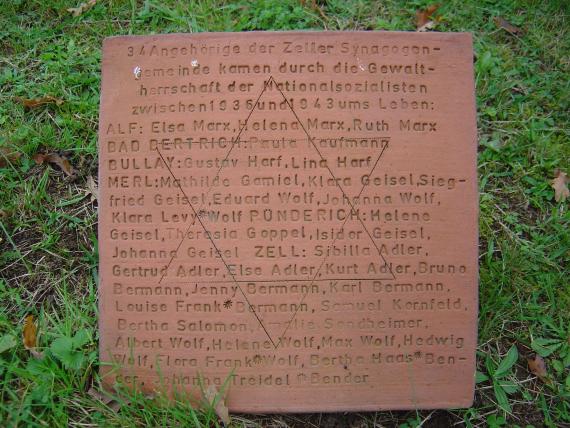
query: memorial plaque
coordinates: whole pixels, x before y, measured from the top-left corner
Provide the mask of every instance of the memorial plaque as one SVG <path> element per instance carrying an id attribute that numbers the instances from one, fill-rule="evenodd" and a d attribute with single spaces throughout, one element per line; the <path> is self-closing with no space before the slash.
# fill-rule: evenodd
<path id="1" fill-rule="evenodd" d="M 368 32 L 263 32 L 114 37 L 104 41 L 99 139 L 100 357 L 106 387 L 119 383 L 143 389 L 199 397 L 201 383 L 228 387 L 227 403 L 231 411 L 260 412 L 336 411 L 458 407 L 469 406 L 473 398 L 476 337 L 478 265 L 476 130 L 471 36 L 467 34 Z"/>

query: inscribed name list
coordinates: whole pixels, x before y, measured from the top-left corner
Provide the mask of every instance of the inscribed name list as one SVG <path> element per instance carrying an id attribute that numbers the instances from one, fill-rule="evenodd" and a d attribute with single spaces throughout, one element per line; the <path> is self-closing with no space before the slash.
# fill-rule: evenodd
<path id="1" fill-rule="evenodd" d="M 467 34 L 424 34 L 381 32 L 322 33 L 312 32 L 258 33 L 253 32 L 121 37 L 104 40 L 99 140 L 100 355 L 106 387 L 119 383 L 144 390 L 200 397 L 200 384 L 226 386 L 228 407 L 233 411 L 282 412 L 467 407 L 473 400 L 477 307 L 477 230 L 476 129 L 471 37 Z"/>

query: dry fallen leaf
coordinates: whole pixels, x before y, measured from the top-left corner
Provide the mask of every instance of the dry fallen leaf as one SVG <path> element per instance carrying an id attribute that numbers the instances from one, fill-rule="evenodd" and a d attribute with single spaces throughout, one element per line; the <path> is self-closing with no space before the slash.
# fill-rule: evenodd
<path id="1" fill-rule="evenodd" d="M 546 368 L 546 364 L 544 360 L 541 356 L 537 354 L 532 355 L 527 357 L 527 361 L 530 372 L 542 380 L 543 382 L 548 383 L 550 382 Z"/>
<path id="2" fill-rule="evenodd" d="M 37 328 L 32 314 L 26 316 L 23 329 L 23 343 L 25 348 L 36 358 L 40 358 L 43 356 L 42 353 L 36 350 L 37 342 Z"/>
<path id="3" fill-rule="evenodd" d="M 518 35 L 522 34 L 522 30 L 520 28 L 513 25 L 506 20 L 502 17 L 499 16 L 494 18 L 494 21 L 498 28 L 501 28 L 514 35 Z"/>
<path id="4" fill-rule="evenodd" d="M 97 184 L 92 176 L 88 176 L 86 183 L 87 187 L 87 193 L 91 195 L 91 202 L 98 200 L 98 188 Z"/>
<path id="5" fill-rule="evenodd" d="M 132 402 L 126 397 L 107 392 L 99 389 L 93 386 L 86 392 L 89 396 L 99 401 L 105 405 L 110 409 L 116 412 L 118 412 L 122 406 L 129 406 Z"/>
<path id="6" fill-rule="evenodd" d="M 21 157 L 21 153 L 17 152 L 14 151 L 6 147 L 0 147 L 0 168 L 4 167 L 8 165 L 17 161 Z"/>
<path id="7" fill-rule="evenodd" d="M 23 342 L 26 349 L 32 349 L 36 347 L 37 335 L 37 328 L 34 322 L 34 318 L 31 314 L 26 316 L 23 331 Z"/>
<path id="8" fill-rule="evenodd" d="M 51 163 L 56 165 L 66 174 L 71 177 L 73 177 L 77 174 L 75 170 L 68 159 L 59 155 L 55 153 L 47 154 L 37 153 L 33 158 L 36 163 L 40 165 L 46 162 Z"/>
<path id="9" fill-rule="evenodd" d="M 225 404 L 225 394 L 221 395 L 218 391 L 215 385 L 210 385 L 204 393 L 204 398 L 209 405 L 213 407 L 217 415 L 223 423 L 227 426 L 230 422 L 229 411 Z"/>
<path id="10" fill-rule="evenodd" d="M 419 28 L 418 27 L 417 32 L 425 32 L 434 28 L 435 26 L 435 22 L 433 21 L 428 21 L 428 22 Z"/>
<path id="11" fill-rule="evenodd" d="M 86 2 L 82 3 L 76 8 L 68 8 L 67 11 L 69 12 L 75 17 L 82 15 L 85 12 L 91 8 L 96 4 L 97 0 L 89 0 Z"/>
<path id="12" fill-rule="evenodd" d="M 562 202 L 566 200 L 566 198 L 570 197 L 570 192 L 568 188 L 568 184 L 570 180 L 566 173 L 560 170 L 556 170 L 555 173 L 554 178 L 551 185 L 555 192 L 555 200 L 558 202 Z"/>
<path id="13" fill-rule="evenodd" d="M 87 392 L 88 395 L 106 405 L 108 405 L 114 401 L 112 397 L 110 395 L 106 394 L 92 386 Z"/>
<path id="14" fill-rule="evenodd" d="M 27 99 L 19 97 L 15 97 L 14 100 L 22 104 L 26 108 L 31 109 L 42 105 L 51 104 L 61 105 L 64 101 L 61 99 L 51 96 L 45 96 L 40 98 L 34 99 Z"/>
<path id="15" fill-rule="evenodd" d="M 438 4 L 433 4 L 424 9 L 420 9 L 416 11 L 416 25 L 417 31 L 421 32 L 433 28 L 434 24 L 432 17 L 435 12 L 436 12 L 440 5 Z"/>
<path id="16" fill-rule="evenodd" d="M 302 0 L 300 2 L 302 7 L 310 8 L 315 11 L 327 22 L 328 18 L 324 13 L 320 6 L 317 4 L 317 0 L 310 0 L 310 5 L 308 1 Z"/>

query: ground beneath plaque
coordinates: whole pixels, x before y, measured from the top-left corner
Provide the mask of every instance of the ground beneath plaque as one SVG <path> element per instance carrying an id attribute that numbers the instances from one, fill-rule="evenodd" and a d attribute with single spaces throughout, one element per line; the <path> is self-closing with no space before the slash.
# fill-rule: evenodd
<path id="1" fill-rule="evenodd" d="M 415 30 L 416 9 L 429 7 L 429 1 L 403 5 L 395 2 L 297 2 L 265 0 L 253 6 L 244 1 L 223 6 L 210 0 L 187 6 L 171 2 L 122 3 L 57 1 L 44 5 L 23 1 L 11 3 L 0 10 L 0 88 L 0 333 L 0 426 L 73 425 L 137 426 L 160 425 L 212 425 L 218 420 L 214 412 L 193 412 L 183 405 L 165 409 L 155 398 L 120 394 L 109 398 L 98 393 L 96 286 L 96 191 L 90 177 L 97 177 L 96 141 L 101 40 L 109 35 L 161 32 L 317 29 L 364 29 Z M 480 305 L 477 394 L 473 408 L 457 411 L 385 412 L 373 413 L 251 416 L 233 415 L 234 426 L 446 426 L 559 425 L 570 424 L 570 350 L 568 273 L 568 200 L 556 200 L 552 182 L 558 171 L 569 172 L 568 121 L 568 6 L 561 2 L 500 2 L 494 5 L 473 1 L 449 1 L 434 12 L 432 28 L 437 31 L 470 31 L 474 32 L 480 141 L 479 174 L 481 196 Z M 39 153 L 57 155 L 40 164 L 33 157 Z M 33 313 L 33 323 L 25 327 L 25 316 Z M 37 325 L 37 336 L 33 338 L 31 325 Z M 76 17 L 66 8 L 78 8 Z"/>

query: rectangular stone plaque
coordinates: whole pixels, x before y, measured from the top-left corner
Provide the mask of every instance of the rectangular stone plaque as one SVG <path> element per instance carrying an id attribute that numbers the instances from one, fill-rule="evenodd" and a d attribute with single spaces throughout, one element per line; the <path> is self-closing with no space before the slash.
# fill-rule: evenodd
<path id="1" fill-rule="evenodd" d="M 467 34 L 368 32 L 255 32 L 116 37 L 104 41 L 99 140 L 100 354 L 105 385 L 111 388 L 117 382 L 151 391 L 200 397 L 200 382 L 222 386 L 227 379 L 229 409 L 247 412 L 295 412 L 464 407 L 473 402 L 478 278 L 478 203 L 476 165 L 476 127 L 471 35 Z"/>

